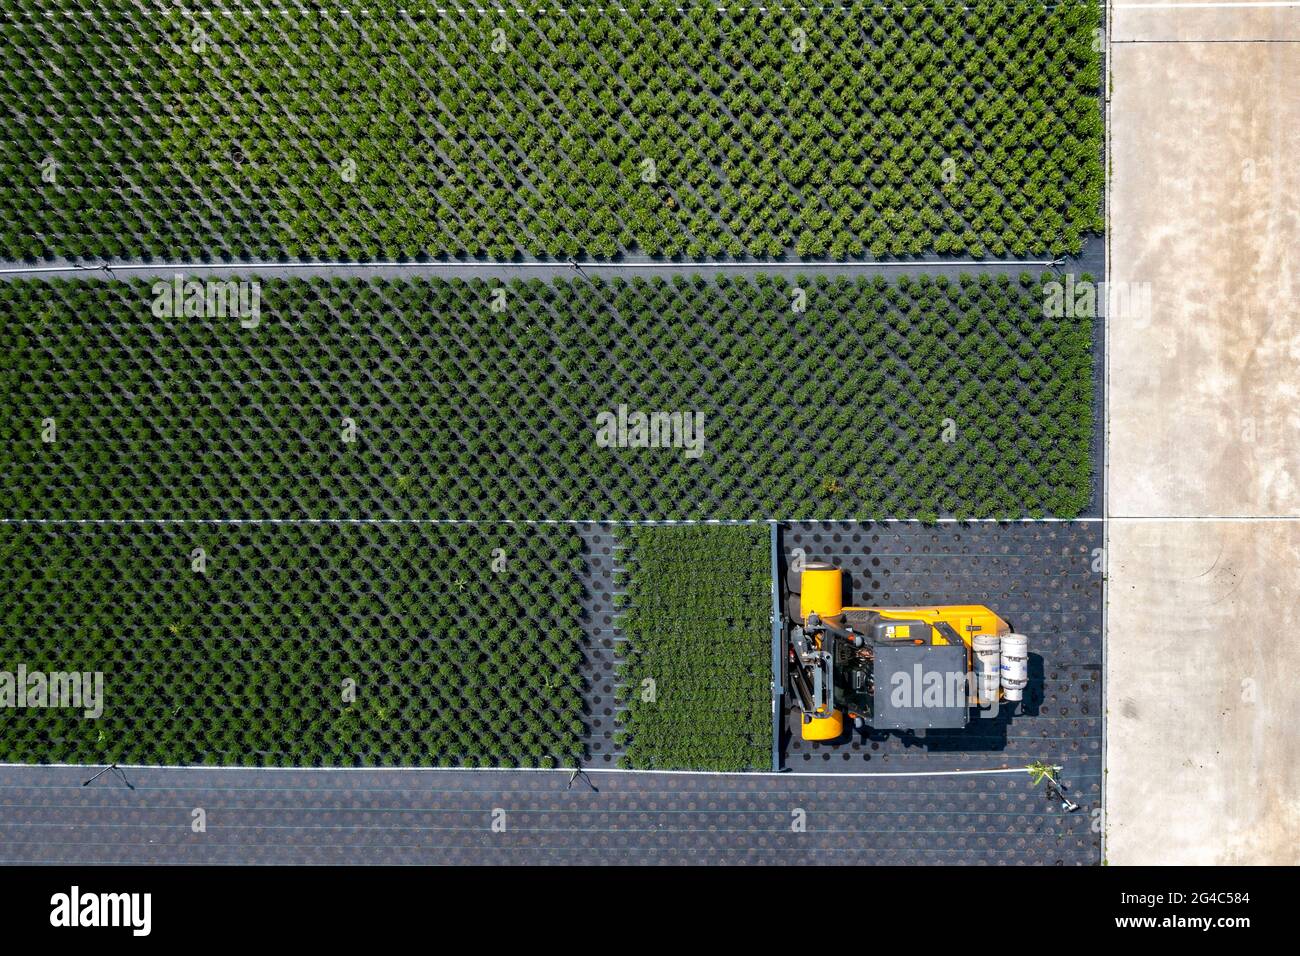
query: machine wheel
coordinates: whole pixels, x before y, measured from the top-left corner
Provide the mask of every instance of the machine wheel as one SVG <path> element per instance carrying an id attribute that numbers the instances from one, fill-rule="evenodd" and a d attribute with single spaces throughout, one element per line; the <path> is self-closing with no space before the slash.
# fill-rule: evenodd
<path id="1" fill-rule="evenodd" d="M 800 615 L 800 595 L 793 593 L 788 593 L 786 597 L 784 610 L 788 621 L 802 623 Z"/>
<path id="2" fill-rule="evenodd" d="M 786 594 L 797 596 L 800 592 L 801 584 L 801 573 L 790 568 L 786 570 L 785 581 Z"/>

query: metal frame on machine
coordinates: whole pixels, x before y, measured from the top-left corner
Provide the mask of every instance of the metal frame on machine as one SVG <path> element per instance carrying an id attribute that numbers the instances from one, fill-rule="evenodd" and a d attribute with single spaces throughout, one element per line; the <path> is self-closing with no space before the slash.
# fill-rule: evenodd
<path id="1" fill-rule="evenodd" d="M 782 597 L 780 537 L 779 522 L 769 521 L 770 535 L 772 615 L 771 619 L 772 635 L 772 755 L 771 770 L 781 771 L 781 722 L 783 718 L 783 684 L 784 632 L 785 624 Z"/>

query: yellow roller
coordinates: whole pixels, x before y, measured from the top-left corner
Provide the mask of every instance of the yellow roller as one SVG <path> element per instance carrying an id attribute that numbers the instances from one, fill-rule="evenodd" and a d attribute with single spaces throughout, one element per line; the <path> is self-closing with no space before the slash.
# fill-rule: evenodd
<path id="1" fill-rule="evenodd" d="M 843 612 L 842 599 L 843 590 L 841 569 L 827 564 L 806 564 L 801 576 L 800 615 L 805 622 L 809 614 L 815 612 L 823 619 L 833 618 Z"/>
<path id="2" fill-rule="evenodd" d="M 844 732 L 844 724 L 842 711 L 835 709 L 829 715 L 824 717 L 807 714 L 803 715 L 801 729 L 802 739 L 806 741 L 825 741 L 838 739 Z"/>

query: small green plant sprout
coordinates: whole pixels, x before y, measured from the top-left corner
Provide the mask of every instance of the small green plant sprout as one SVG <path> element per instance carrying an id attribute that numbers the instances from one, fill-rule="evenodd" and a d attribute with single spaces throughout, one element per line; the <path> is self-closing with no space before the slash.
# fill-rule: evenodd
<path id="1" fill-rule="evenodd" d="M 1079 809 L 1079 805 L 1070 800 L 1064 793 L 1064 788 L 1060 783 L 1057 775 L 1062 768 L 1058 766 L 1047 764 L 1041 761 L 1035 761 L 1025 768 L 1030 773 L 1032 784 L 1036 786 L 1045 781 L 1047 782 L 1046 793 L 1049 799 L 1059 799 L 1061 803 L 1061 809 L 1066 812 L 1072 812 Z"/>
<path id="2" fill-rule="evenodd" d="M 1029 773 L 1034 786 L 1038 786 L 1045 779 L 1054 784 L 1058 783 L 1055 775 L 1061 768 L 1057 766 L 1047 764 L 1041 761 L 1036 760 L 1025 768 Z"/>
<path id="3" fill-rule="evenodd" d="M 841 494 L 844 489 L 838 478 L 834 477 L 826 477 L 822 483 L 822 490 L 824 495 L 828 497 L 835 497 Z"/>

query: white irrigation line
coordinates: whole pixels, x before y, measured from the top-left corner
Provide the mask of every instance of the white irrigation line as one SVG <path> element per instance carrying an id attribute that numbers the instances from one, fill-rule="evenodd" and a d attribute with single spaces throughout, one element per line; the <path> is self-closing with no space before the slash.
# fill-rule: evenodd
<path id="1" fill-rule="evenodd" d="M 608 773 L 612 774 L 750 778 L 763 777 L 804 778 L 936 777 L 1010 774 L 1028 774 L 1029 767 L 934 771 L 856 772 L 742 771 L 733 772 L 678 770 L 650 770 L 590 767 L 537 768 L 533 767 L 508 768 L 504 767 L 476 768 L 434 767 L 276 767 L 122 764 L 112 764 L 121 770 L 216 771 L 269 771 L 289 773 L 306 772 L 382 773 L 390 772 L 435 773 L 510 773 L 573 774 L 576 769 L 582 773 Z M 70 764 L 66 763 L 32 764 L 0 762 L 0 768 L 38 769 L 43 768 L 88 771 L 102 769 L 105 765 Z M 1051 770 L 1059 773 L 1064 767 L 1052 765 Z"/>
<path id="2" fill-rule="evenodd" d="M 595 525 L 674 526 L 734 525 L 757 526 L 773 524 L 873 524 L 896 523 L 927 524 L 968 524 L 1101 523 L 1108 519 L 1099 517 L 1061 518 L 940 518 L 935 521 L 916 518 L 817 518 L 708 519 L 594 519 L 577 518 L 555 519 L 493 519 L 389 518 L 105 518 L 95 519 L 73 518 L 0 518 L 0 524 L 64 525 L 177 524 L 257 525 L 342 524 L 516 525 Z M 1152 518 L 1148 519 L 1125 519 L 1159 521 L 1168 519 Z M 1294 519 L 1256 519 L 1261 520 L 1300 520 Z M 1234 520 L 1209 518 L 1204 520 Z"/>
<path id="3" fill-rule="evenodd" d="M 747 260 L 743 261 L 674 261 L 580 262 L 576 264 L 551 260 L 514 260 L 497 262 L 440 260 L 427 262 L 405 261 L 352 262 L 340 261 L 265 261 L 238 263 L 181 263 L 32 266 L 3 267 L 0 273 L 9 275 L 129 271 L 152 272 L 231 270 L 251 271 L 285 269 L 523 269 L 541 268 L 560 269 L 575 272 L 592 269 L 693 269 L 771 268 L 848 269 L 969 267 L 975 269 L 992 266 L 1051 266 L 1063 264 L 1064 258 L 1050 260 L 1010 260 L 816 261 Z"/>

